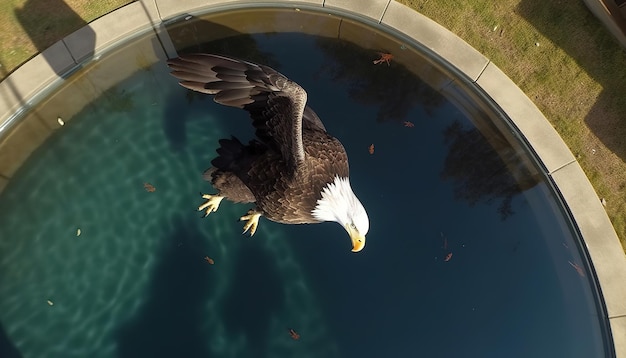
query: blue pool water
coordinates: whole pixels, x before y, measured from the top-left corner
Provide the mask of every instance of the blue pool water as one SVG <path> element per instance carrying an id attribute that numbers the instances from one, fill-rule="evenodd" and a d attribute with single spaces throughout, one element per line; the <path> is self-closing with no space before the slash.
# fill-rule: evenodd
<path id="1" fill-rule="evenodd" d="M 342 141 L 350 158 L 352 186 L 368 211 L 371 223 L 366 249 L 355 255 L 344 229 L 333 223 L 287 227 L 263 219 L 254 238 L 240 235 L 242 225 L 235 220 L 250 207 L 223 202 L 218 212 L 204 219 L 195 209 L 202 202 L 199 192 L 214 192 L 200 176 L 214 156 L 218 139 L 235 135 L 246 140 L 253 135 L 246 112 L 217 105 L 207 98 L 179 87 L 162 62 L 139 71 L 86 107 L 46 141 L 17 172 L 0 196 L 0 357 L 152 357 L 602 357 L 608 354 L 605 324 L 593 286 L 593 272 L 589 272 L 575 236 L 553 193 L 536 169 L 527 165 L 524 151 L 496 134 L 485 136 L 459 108 L 397 63 L 374 65 L 378 49 L 364 49 L 338 41 L 300 34 L 262 34 L 230 38 L 231 54 L 267 62 L 308 89 L 310 103 L 330 131 Z M 202 50 L 229 51 L 223 43 L 204 44 Z M 288 329 L 299 332 L 301 339 L 292 340 Z M 152 184 L 156 190 L 148 193 L 143 183 Z M 232 50 L 233 43 L 247 46 Z"/>

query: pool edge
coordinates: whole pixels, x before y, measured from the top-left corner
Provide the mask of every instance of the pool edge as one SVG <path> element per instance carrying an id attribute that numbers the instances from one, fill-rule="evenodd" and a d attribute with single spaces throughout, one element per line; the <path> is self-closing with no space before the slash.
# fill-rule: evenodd
<path id="1" fill-rule="evenodd" d="M 565 202 L 584 241 L 597 276 L 611 328 L 617 358 L 626 358 L 626 333 L 626 313 L 626 285 L 622 284 L 626 276 L 626 256 L 615 231 L 594 189 L 570 150 L 542 113 L 510 78 L 487 58 L 454 34 L 413 9 L 391 0 L 326 0 L 308 1 L 274 0 L 273 3 L 298 4 L 339 9 L 370 18 L 409 36 L 446 61 L 473 82 L 477 90 L 485 92 L 506 114 L 535 152 Z M 171 53 L 171 47 L 167 46 L 167 36 L 161 30 L 164 21 L 183 14 L 226 3 L 233 3 L 233 0 L 190 0 L 183 2 L 172 0 L 139 0 L 110 13 L 69 35 L 23 65 L 0 83 L 0 130 L 19 111 L 26 109 L 37 95 L 79 66 L 82 60 L 98 54 L 137 31 L 154 31 L 164 43 L 164 52 Z M 85 45 L 85 37 L 96 33 L 93 48 Z M 10 178 L 0 172 L 0 192 Z M 248 1 L 251 5 L 264 1 Z M 52 129 L 44 127 L 43 131 Z"/>

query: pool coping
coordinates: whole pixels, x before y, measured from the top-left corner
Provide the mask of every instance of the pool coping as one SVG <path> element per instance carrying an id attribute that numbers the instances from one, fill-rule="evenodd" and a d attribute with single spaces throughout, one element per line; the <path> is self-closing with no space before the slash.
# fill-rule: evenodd
<path id="1" fill-rule="evenodd" d="M 564 200 L 583 239 L 592 262 L 603 296 L 615 346 L 616 358 L 626 358 L 626 284 L 626 256 L 601 202 L 576 159 L 556 131 L 535 105 L 508 76 L 483 55 L 457 36 L 415 10 L 392 0 L 275 0 L 270 2 L 296 7 L 304 5 L 320 9 L 332 8 L 353 13 L 376 21 L 408 36 L 451 65 L 480 91 L 488 95 L 511 121 L 538 157 L 545 170 Z M 35 103 L 38 95 L 60 78 L 66 78 L 86 59 L 97 56 L 132 33 L 155 31 L 167 56 L 175 56 L 175 50 L 164 28 L 164 22 L 190 13 L 203 11 L 212 7 L 242 1 L 228 0 L 138 0 L 98 19 L 61 40 L 20 67 L 0 83 L 0 130 L 21 112 Z M 0 173 L 0 190 L 11 178 Z M 266 3 L 270 1 L 247 1 L 250 5 Z"/>

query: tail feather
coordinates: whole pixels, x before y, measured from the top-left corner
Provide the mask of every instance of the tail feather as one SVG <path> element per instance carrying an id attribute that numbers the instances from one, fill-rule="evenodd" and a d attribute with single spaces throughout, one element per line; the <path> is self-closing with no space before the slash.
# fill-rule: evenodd
<path id="1" fill-rule="evenodd" d="M 213 175 L 217 170 L 217 168 L 213 167 L 211 167 L 203 172 L 202 176 L 203 180 L 210 182 L 214 181 L 213 180 Z"/>

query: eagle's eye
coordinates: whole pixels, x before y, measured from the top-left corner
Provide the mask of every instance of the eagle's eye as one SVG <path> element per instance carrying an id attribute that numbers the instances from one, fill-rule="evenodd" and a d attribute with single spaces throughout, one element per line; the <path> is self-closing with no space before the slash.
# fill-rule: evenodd
<path id="1" fill-rule="evenodd" d="M 356 227 L 354 223 L 350 223 L 350 225 L 351 229 L 357 230 L 356 229 Z"/>

